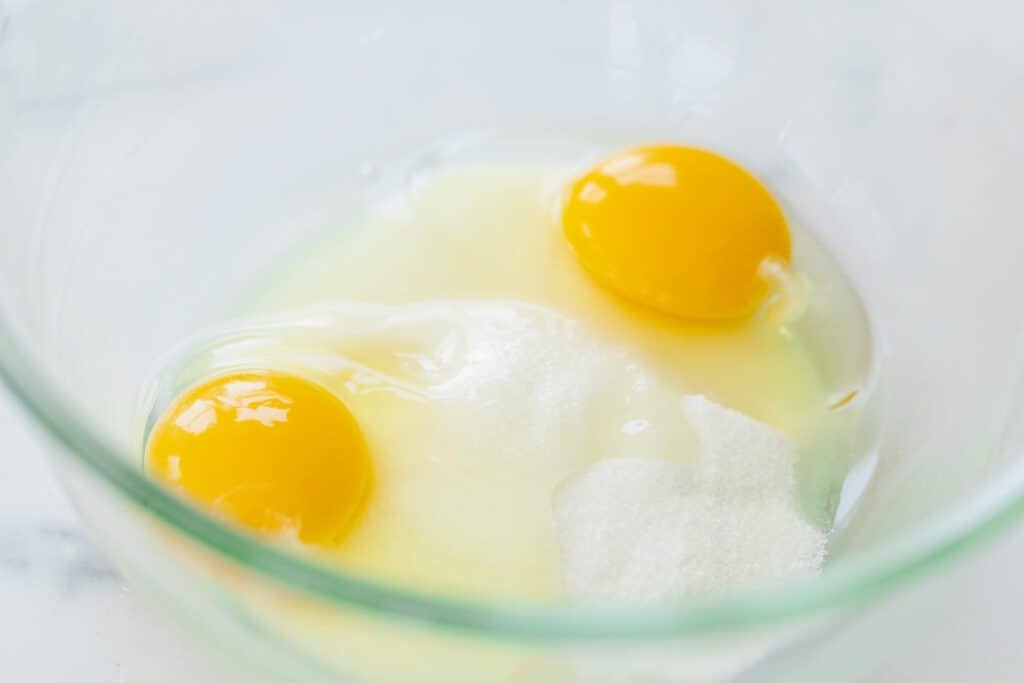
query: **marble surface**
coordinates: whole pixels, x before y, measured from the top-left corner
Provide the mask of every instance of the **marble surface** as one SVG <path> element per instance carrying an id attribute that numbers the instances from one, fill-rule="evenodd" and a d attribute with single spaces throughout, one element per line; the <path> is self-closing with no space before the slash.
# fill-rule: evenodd
<path id="1" fill-rule="evenodd" d="M 75 514 L 55 481 L 50 461 L 45 458 L 46 441 L 15 406 L 12 399 L 0 389 L 0 429 L 4 436 L 5 475 L 0 482 L 0 674 L 4 680 L 38 683 L 230 683 L 235 679 L 215 665 L 191 640 L 151 614 L 112 571 L 84 535 Z M 973 579 L 970 592 L 952 596 L 942 619 L 914 645 L 874 676 L 874 682 L 1016 682 L 1024 665 L 1024 648 L 1020 648 L 1018 614 L 1024 606 L 1024 585 L 1019 578 L 1024 556 L 1024 532 L 1022 528 L 992 547 Z"/>

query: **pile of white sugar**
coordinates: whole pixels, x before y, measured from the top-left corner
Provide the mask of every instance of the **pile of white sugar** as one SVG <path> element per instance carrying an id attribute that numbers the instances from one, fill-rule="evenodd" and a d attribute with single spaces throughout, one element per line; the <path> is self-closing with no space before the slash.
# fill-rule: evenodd
<path id="1" fill-rule="evenodd" d="M 600 461 L 566 481 L 557 492 L 554 505 L 566 591 L 574 600 L 597 603 L 648 603 L 664 597 L 748 587 L 819 569 L 825 554 L 826 534 L 803 520 L 796 507 L 794 487 L 795 445 L 770 427 L 697 395 L 681 398 L 682 413 L 698 437 L 700 452 L 695 464 L 652 458 L 616 458 Z"/>

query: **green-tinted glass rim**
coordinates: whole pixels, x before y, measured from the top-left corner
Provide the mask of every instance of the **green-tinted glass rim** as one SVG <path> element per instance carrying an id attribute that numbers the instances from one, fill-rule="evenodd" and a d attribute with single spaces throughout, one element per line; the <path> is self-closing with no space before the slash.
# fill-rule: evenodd
<path id="1" fill-rule="evenodd" d="M 1024 511 L 1024 461 L 1015 464 L 966 501 L 898 541 L 885 544 L 859 558 L 835 566 L 820 575 L 772 588 L 715 598 L 689 600 L 643 608 L 585 609 L 564 606 L 470 600 L 436 596 L 379 583 L 308 561 L 247 536 L 187 505 L 149 479 L 80 420 L 19 346 L 6 324 L 0 319 L 0 375 L 34 419 L 66 447 L 65 455 L 82 465 L 122 495 L 202 545 L 284 585 L 321 599 L 388 616 L 470 631 L 489 636 L 559 640 L 620 639 L 694 635 L 740 629 L 794 619 L 864 601 L 943 564 L 1005 528 Z M 1017 391 L 1013 411 L 1019 407 L 1021 390 Z"/>

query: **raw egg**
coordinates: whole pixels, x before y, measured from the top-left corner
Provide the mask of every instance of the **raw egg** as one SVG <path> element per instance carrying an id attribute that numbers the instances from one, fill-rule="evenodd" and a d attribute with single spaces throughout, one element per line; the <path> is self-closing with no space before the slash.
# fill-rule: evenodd
<path id="1" fill-rule="evenodd" d="M 761 314 L 710 331 L 676 323 L 676 317 L 644 314 L 596 284 L 551 218 L 551 188 L 563 182 L 572 168 L 561 164 L 462 162 L 426 173 L 366 215 L 365 223 L 339 227 L 337 242 L 322 244 L 259 283 L 237 312 L 251 315 L 192 338 L 161 377 L 154 395 L 176 393 L 198 374 L 213 378 L 175 401 L 150 438 L 150 472 L 200 503 L 276 540 L 291 527 L 324 560 L 372 580 L 466 598 L 521 600 L 563 599 L 566 592 L 552 507 L 554 493 L 568 478 L 599 461 L 614 458 L 664 458 L 683 465 L 698 461 L 700 444 L 693 426 L 680 413 L 680 397 L 699 394 L 770 426 L 802 446 L 817 436 L 828 396 L 799 331 L 789 334 Z M 239 422 L 242 397 L 271 391 L 282 398 L 264 404 L 274 409 L 292 406 L 285 424 L 267 410 L 261 421 Z M 254 380 L 269 384 L 244 389 L 252 374 L 237 369 L 264 369 Z M 265 440 L 280 429 L 280 442 Z"/>
<path id="2" fill-rule="evenodd" d="M 782 211 L 768 190 L 751 174 L 720 155 L 702 149 L 673 145 L 650 145 L 623 150 L 598 163 L 571 185 L 562 210 L 563 231 L 585 269 L 600 283 L 633 302 L 682 318 L 710 321 L 734 319 L 749 315 L 768 295 L 771 264 L 786 267 L 791 257 L 790 235 Z"/>
<path id="3" fill-rule="evenodd" d="M 190 499 L 252 531 L 268 534 L 294 534 L 303 542 L 324 547 L 340 541 L 359 516 L 371 486 L 371 460 L 360 428 L 343 402 L 322 387 L 298 377 L 269 370 L 219 375 L 187 390 L 173 402 L 154 427 L 147 444 L 147 468 L 152 475 Z"/>

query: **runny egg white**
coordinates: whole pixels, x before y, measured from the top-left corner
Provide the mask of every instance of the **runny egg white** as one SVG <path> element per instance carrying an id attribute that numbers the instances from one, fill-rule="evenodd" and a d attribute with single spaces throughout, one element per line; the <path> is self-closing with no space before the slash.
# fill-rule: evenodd
<path id="1" fill-rule="evenodd" d="M 345 568 L 379 579 L 424 589 L 495 598 L 544 598 L 562 595 L 553 499 L 560 484 L 593 463 L 612 458 L 657 458 L 686 463 L 698 457 L 698 440 L 680 408 L 682 397 L 699 393 L 772 427 L 801 446 L 827 418 L 827 397 L 816 369 L 801 339 L 762 310 L 740 320 L 698 322 L 634 303 L 591 272 L 603 264 L 583 266 L 553 213 L 567 170 L 543 166 L 467 164 L 433 172 L 386 202 L 362 225 L 346 230 L 336 243 L 287 267 L 249 310 L 263 313 L 196 341 L 178 372 L 195 378 L 243 368 L 264 368 L 308 380 L 339 400 L 359 428 L 372 473 L 365 473 L 362 459 L 337 476 L 356 471 L 368 482 L 360 507 L 332 508 L 328 490 L 312 512 L 303 500 L 293 500 L 296 524 L 320 513 L 338 516 L 343 542 L 313 544 Z M 224 393 L 195 401 L 224 419 Z M 746 309 L 748 290 L 738 288 L 728 305 Z M 690 311 L 693 300 L 671 300 L 665 305 Z"/>

